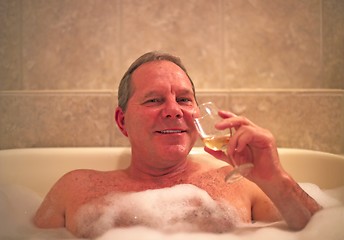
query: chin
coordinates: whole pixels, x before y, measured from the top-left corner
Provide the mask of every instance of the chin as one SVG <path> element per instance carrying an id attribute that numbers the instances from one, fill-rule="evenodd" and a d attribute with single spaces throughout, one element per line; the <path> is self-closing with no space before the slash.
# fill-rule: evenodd
<path id="1" fill-rule="evenodd" d="M 177 144 L 175 145 L 169 145 L 165 147 L 162 149 L 165 153 L 170 155 L 172 157 L 177 157 L 179 154 L 181 158 L 182 157 L 184 156 L 186 157 L 189 153 L 192 147 L 193 146 L 189 146 L 182 144 Z"/>

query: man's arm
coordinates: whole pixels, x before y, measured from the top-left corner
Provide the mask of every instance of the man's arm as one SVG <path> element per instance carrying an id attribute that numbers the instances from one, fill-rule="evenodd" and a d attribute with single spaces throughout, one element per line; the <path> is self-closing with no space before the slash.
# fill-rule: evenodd
<path id="1" fill-rule="evenodd" d="M 56 228 L 65 227 L 65 215 L 64 200 L 66 197 L 66 186 L 68 186 L 68 180 L 66 179 L 66 175 L 56 182 L 44 199 L 42 203 L 38 209 L 33 219 L 34 224 L 38 227 L 43 228 Z"/>
<path id="2" fill-rule="evenodd" d="M 65 226 L 65 222 L 64 215 L 59 206 L 54 203 L 53 196 L 48 195 L 43 202 L 37 211 L 33 219 L 34 224 L 38 227 L 41 228 L 58 228 L 63 227 Z"/>
<path id="3" fill-rule="evenodd" d="M 273 178 L 266 182 L 262 181 L 256 182 L 256 183 L 262 190 L 271 200 L 277 208 L 283 218 L 291 229 L 296 230 L 300 230 L 305 227 L 308 222 L 314 213 L 321 209 L 321 206 L 302 189 L 286 172 Z"/>
<path id="4" fill-rule="evenodd" d="M 299 230 L 303 228 L 308 222 L 313 214 L 317 211 L 321 209 L 320 205 L 305 192 L 301 188 L 285 171 L 280 163 L 275 140 L 270 132 L 256 125 L 249 120 L 243 117 L 239 117 L 232 113 L 228 112 L 220 111 L 219 114 L 224 120 L 216 125 L 217 129 L 235 128 L 235 134 L 231 137 L 228 145 L 227 154 L 230 158 L 227 161 L 232 164 L 234 160 L 236 164 L 253 163 L 254 166 L 247 178 L 258 185 L 259 188 L 267 195 L 277 208 L 283 218 L 291 229 Z M 220 157 L 210 151 L 211 154 L 216 155 L 222 160 L 226 160 L 225 156 Z"/>

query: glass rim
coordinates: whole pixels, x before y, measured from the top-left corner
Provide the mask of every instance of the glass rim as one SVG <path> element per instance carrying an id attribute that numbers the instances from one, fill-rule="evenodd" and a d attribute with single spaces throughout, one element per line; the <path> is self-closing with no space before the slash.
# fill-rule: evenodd
<path id="1" fill-rule="evenodd" d="M 203 106 L 210 105 L 214 106 L 214 108 L 218 111 L 219 109 L 215 104 L 214 102 L 210 101 L 206 102 L 204 102 L 200 104 L 197 105 L 197 108 L 200 109 L 199 106 Z M 202 117 L 201 114 L 199 117 L 195 117 L 193 116 L 194 121 L 198 120 L 197 119 L 199 120 L 204 118 L 208 115 L 205 115 L 203 113 Z M 209 116 L 210 114 L 208 113 Z M 196 111 L 195 109 L 194 111 Z"/>

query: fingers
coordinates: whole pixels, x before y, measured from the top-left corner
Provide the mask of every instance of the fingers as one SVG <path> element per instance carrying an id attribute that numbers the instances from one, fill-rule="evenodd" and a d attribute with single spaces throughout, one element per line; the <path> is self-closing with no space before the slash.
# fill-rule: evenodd
<path id="1" fill-rule="evenodd" d="M 238 152 L 245 155 L 244 151 L 253 148 L 251 147 L 259 148 L 263 149 L 271 145 L 271 143 L 273 140 L 273 136 L 266 130 L 258 126 L 245 117 L 241 116 L 238 116 L 231 112 L 219 110 L 219 114 L 223 119 L 222 121 L 216 124 L 216 129 L 223 130 L 228 128 L 235 129 L 235 132 L 230 139 L 227 150 L 227 153 L 231 158 L 238 157 Z"/>
<path id="2" fill-rule="evenodd" d="M 255 126 L 251 121 L 244 117 L 240 116 L 238 116 L 232 112 L 220 110 L 219 113 L 218 111 L 220 117 L 224 118 L 225 119 L 218 123 L 217 122 L 216 126 L 219 130 L 223 130 L 227 128 L 231 128 L 236 130 L 236 132 L 231 138 L 229 144 L 228 151 L 228 155 L 232 157 L 233 157 L 234 153 L 243 151 L 244 148 L 252 141 L 253 135 L 248 132 L 247 129 L 248 126 Z"/>
<path id="3" fill-rule="evenodd" d="M 228 147 L 228 154 L 233 157 L 236 152 L 239 153 L 243 151 L 253 140 L 254 135 L 253 134 L 251 127 L 247 126 L 241 126 L 236 132 L 230 139 Z"/>
<path id="4" fill-rule="evenodd" d="M 227 111 L 219 110 L 218 114 L 219 114 L 220 117 L 224 118 L 237 117 L 237 115 L 231 112 Z"/>
<path id="5" fill-rule="evenodd" d="M 251 121 L 244 117 L 240 116 L 236 116 L 235 114 L 228 112 L 219 112 L 219 115 L 224 118 L 223 120 L 215 125 L 219 130 L 222 130 L 228 128 L 235 128 L 236 130 L 241 127 L 239 126 L 246 125 L 250 125 L 255 126 Z"/>

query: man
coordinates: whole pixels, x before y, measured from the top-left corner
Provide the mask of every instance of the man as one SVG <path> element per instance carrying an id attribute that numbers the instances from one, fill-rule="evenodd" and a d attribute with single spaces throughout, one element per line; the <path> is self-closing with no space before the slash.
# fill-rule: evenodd
<path id="1" fill-rule="evenodd" d="M 220 129 L 235 128 L 237 132 L 231 137 L 226 154 L 239 163 L 252 162 L 254 167 L 246 178 L 234 183 L 228 184 L 223 180 L 232 167 L 228 166 L 220 168 L 191 161 L 187 157 L 198 136 L 197 132 L 193 123 L 192 114 L 197 105 L 193 83 L 179 59 L 171 55 L 152 51 L 142 56 L 133 63 L 123 77 L 119 87 L 118 106 L 115 115 L 116 122 L 121 132 L 129 139 L 132 150 L 131 165 L 126 169 L 107 172 L 88 170 L 76 170 L 66 174 L 58 181 L 47 195 L 37 212 L 34 221 L 38 227 L 47 228 L 65 227 L 75 235 L 81 237 L 93 237 L 103 233 L 92 227 L 101 216 L 100 206 L 109 204 L 106 197 L 110 194 L 119 193 L 138 192 L 150 189 L 161 189 L 183 184 L 190 184 L 204 190 L 216 201 L 224 201 L 234 207 L 242 222 L 261 221 L 270 222 L 283 219 L 291 229 L 303 229 L 313 214 L 321 208 L 317 203 L 302 190 L 299 186 L 283 169 L 280 163 L 274 139 L 270 132 L 257 126 L 247 119 L 225 111 L 218 111 L 223 120 L 215 126 Z M 82 230 L 81 223 L 86 221 L 80 215 L 82 207 L 91 205 L 95 214 L 87 218 L 88 230 Z M 205 148 L 207 152 L 219 159 L 229 161 L 222 152 L 218 152 Z M 122 218 L 113 221 L 111 227 L 128 226 L 136 223 L 120 221 Z"/>

